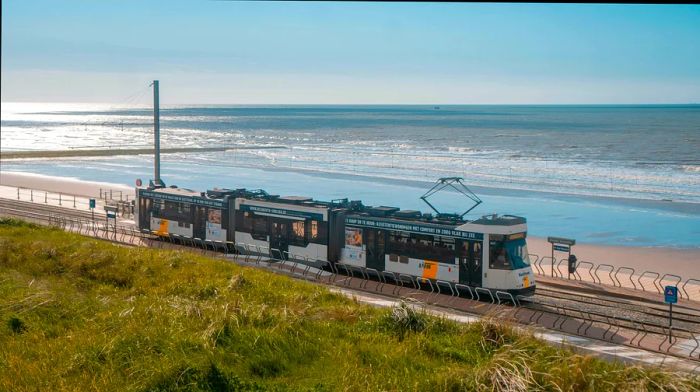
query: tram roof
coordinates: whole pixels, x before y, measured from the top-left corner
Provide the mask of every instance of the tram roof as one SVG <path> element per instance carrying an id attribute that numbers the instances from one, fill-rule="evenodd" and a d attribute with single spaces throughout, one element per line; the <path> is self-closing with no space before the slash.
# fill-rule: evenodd
<path id="1" fill-rule="evenodd" d="M 526 218 L 517 216 L 490 214 L 471 221 L 463 219 L 456 215 L 445 214 L 437 216 L 429 213 L 424 214 L 419 211 L 409 210 L 402 210 L 398 207 L 380 206 L 364 206 L 361 201 L 351 201 L 344 199 L 329 201 L 321 201 L 305 196 L 287 196 L 271 195 L 260 189 L 251 190 L 244 188 L 235 189 L 215 188 L 206 192 L 199 192 L 189 189 L 172 186 L 163 188 L 143 189 L 146 191 L 189 198 L 194 203 L 201 204 L 221 203 L 228 197 L 242 198 L 283 204 L 300 205 L 313 207 L 346 208 L 349 215 L 367 217 L 374 219 L 433 225 L 456 228 L 454 227 L 475 225 L 480 226 L 513 226 L 526 224 Z M 197 198 L 203 202 L 196 202 Z"/>
<path id="2" fill-rule="evenodd" d="M 502 226 L 513 226 L 526 224 L 526 218 L 512 215 L 486 215 L 478 219 L 469 221 L 452 216 L 434 216 L 431 214 L 421 214 L 417 211 L 409 211 L 399 210 L 398 208 L 381 206 L 383 207 L 365 207 L 361 209 L 349 212 L 349 215 L 361 217 L 368 217 L 377 220 L 397 221 L 409 223 L 416 223 L 440 226 L 443 227 L 457 227 L 467 225 Z"/>
<path id="3" fill-rule="evenodd" d="M 201 193 L 190 189 L 184 188 L 177 188 L 167 187 L 165 188 L 159 188 L 150 190 L 150 191 L 159 193 L 176 195 L 183 196 L 197 197 L 201 197 Z"/>

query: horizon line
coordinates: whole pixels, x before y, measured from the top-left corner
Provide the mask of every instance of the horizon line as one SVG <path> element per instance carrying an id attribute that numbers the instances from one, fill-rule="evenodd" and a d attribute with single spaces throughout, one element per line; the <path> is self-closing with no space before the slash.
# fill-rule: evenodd
<path id="1" fill-rule="evenodd" d="M 700 106 L 700 101 L 696 102 L 676 102 L 672 103 L 664 102 L 638 102 L 616 103 L 344 103 L 340 102 L 336 103 L 235 103 L 165 103 L 161 102 L 161 106 L 184 105 L 194 105 L 199 106 L 208 105 L 225 106 L 223 105 L 238 106 Z M 13 104 L 93 104 L 116 105 L 127 105 L 119 102 L 108 102 L 104 101 L 96 102 L 64 101 L 22 101 L 2 100 L 0 103 Z M 147 104 L 132 105 L 135 106 L 151 106 Z"/>

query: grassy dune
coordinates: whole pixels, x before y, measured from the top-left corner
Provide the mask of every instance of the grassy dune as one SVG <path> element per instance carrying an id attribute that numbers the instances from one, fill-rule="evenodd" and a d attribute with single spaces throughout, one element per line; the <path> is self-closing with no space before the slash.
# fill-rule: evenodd
<path id="1" fill-rule="evenodd" d="M 679 374 L 609 363 L 548 346 L 528 335 L 517 333 L 507 326 L 490 323 L 463 325 L 403 309 L 385 310 L 361 305 L 319 286 L 185 252 L 128 248 L 11 220 L 0 220 L 0 391 L 49 390 L 95 390 L 106 391 L 139 390 L 169 391 L 180 390 L 302 390 L 306 391 L 427 390 L 568 390 L 572 391 L 663 390 L 698 390 L 700 381 Z"/>

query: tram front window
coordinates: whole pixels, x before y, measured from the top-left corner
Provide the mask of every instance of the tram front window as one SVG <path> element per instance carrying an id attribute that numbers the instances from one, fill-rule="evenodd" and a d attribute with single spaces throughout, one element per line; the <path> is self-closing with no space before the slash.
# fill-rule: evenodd
<path id="1" fill-rule="evenodd" d="M 508 256 L 512 262 L 514 269 L 519 269 L 529 267 L 530 265 L 526 241 L 523 237 L 521 239 L 506 241 L 505 246 Z"/>
<path id="2" fill-rule="evenodd" d="M 506 241 L 502 240 L 494 240 L 490 241 L 490 269 L 499 269 L 512 270 L 525 268 L 530 265 L 526 242 L 524 238 Z"/>

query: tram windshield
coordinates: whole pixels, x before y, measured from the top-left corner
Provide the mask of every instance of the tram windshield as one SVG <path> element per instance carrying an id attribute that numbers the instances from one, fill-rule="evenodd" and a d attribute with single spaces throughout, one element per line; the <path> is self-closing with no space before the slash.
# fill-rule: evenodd
<path id="1" fill-rule="evenodd" d="M 512 263 L 514 269 L 519 269 L 528 267 L 530 264 L 526 242 L 524 238 L 521 239 L 506 241 L 505 246 L 508 256 Z"/>
<path id="2" fill-rule="evenodd" d="M 530 265 L 526 242 L 524 238 L 505 240 L 505 238 L 501 238 L 499 239 L 492 239 L 490 242 L 490 268 L 495 269 L 502 269 L 513 270 L 525 268 Z"/>

